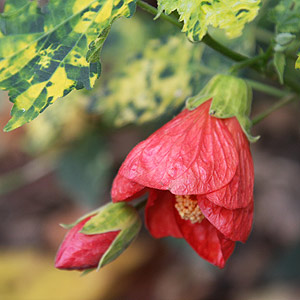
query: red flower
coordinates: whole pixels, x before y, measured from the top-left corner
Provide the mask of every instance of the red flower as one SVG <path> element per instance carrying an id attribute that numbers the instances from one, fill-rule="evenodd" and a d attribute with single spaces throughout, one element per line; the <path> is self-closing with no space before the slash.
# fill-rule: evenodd
<path id="1" fill-rule="evenodd" d="M 245 242 L 251 230 L 253 214 L 253 184 L 254 178 L 253 165 L 248 141 L 236 118 L 220 119 L 210 116 L 209 111 L 211 99 L 192 111 L 186 109 L 144 141 L 140 143 L 131 151 L 122 165 L 114 181 L 112 189 L 112 198 L 114 202 L 131 200 L 148 191 L 149 195 L 145 212 L 146 224 L 151 234 L 156 238 L 171 236 L 185 239 L 200 256 L 212 263 L 222 268 L 234 249 L 235 241 Z"/>
<path id="2" fill-rule="evenodd" d="M 97 268 L 99 262 L 104 253 L 105 253 L 116 237 L 120 231 L 114 231 L 106 233 L 91 235 L 87 235 L 79 232 L 84 226 L 84 224 L 93 216 L 89 216 L 80 222 L 69 231 L 66 236 L 58 251 L 55 261 L 55 267 L 60 269 L 77 270 L 81 270 L 88 269 Z"/>

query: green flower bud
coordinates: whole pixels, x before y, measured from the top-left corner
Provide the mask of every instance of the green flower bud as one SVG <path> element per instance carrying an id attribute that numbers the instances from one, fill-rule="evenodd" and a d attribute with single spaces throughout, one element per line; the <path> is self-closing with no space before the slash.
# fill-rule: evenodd
<path id="1" fill-rule="evenodd" d="M 295 40 L 296 36 L 296 35 L 289 33 L 279 33 L 275 38 L 275 40 L 276 44 L 274 48 L 275 52 L 281 52 L 285 51 L 290 44 Z"/>

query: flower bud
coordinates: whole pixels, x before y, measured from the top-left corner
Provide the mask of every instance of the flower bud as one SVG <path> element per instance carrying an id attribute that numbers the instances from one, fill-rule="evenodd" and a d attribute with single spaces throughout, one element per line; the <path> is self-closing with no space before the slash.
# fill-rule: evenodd
<path id="1" fill-rule="evenodd" d="M 81 218 L 71 225 L 71 229 L 67 234 L 58 251 L 55 262 L 55 267 L 60 269 L 73 270 L 84 270 L 98 268 L 98 269 L 117 258 L 129 245 L 137 235 L 141 227 L 141 221 L 137 212 L 133 207 L 125 203 L 110 203 Z"/>
<path id="2" fill-rule="evenodd" d="M 254 137 L 250 134 L 251 124 L 249 117 L 251 111 L 252 97 L 252 91 L 248 84 L 242 79 L 235 77 L 235 76 L 219 74 L 213 77 L 201 91 L 195 96 L 188 98 L 185 106 L 191 111 L 206 101 L 212 98 L 212 102 L 210 107 L 209 114 L 214 117 L 223 119 L 226 118 L 236 117 L 248 139 L 250 142 L 254 142 L 260 137 Z"/>

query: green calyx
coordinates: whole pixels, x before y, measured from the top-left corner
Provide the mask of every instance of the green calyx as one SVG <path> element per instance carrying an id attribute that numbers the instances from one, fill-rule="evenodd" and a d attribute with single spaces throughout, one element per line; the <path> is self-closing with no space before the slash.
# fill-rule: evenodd
<path id="1" fill-rule="evenodd" d="M 98 270 L 115 259 L 131 244 L 138 234 L 141 228 L 142 223 L 137 211 L 135 208 L 128 204 L 123 202 L 117 203 L 109 203 L 87 214 L 80 218 L 74 223 L 70 225 L 61 225 L 67 229 L 71 228 L 83 220 L 90 216 L 94 216 L 86 222 L 80 232 L 87 235 L 103 234 L 109 232 L 120 231 L 99 262 L 97 270 Z"/>
<path id="2" fill-rule="evenodd" d="M 105 253 L 101 258 L 98 265 L 98 270 L 105 265 L 117 258 L 132 242 L 138 234 L 141 228 L 142 223 L 137 211 L 136 211 L 134 207 L 123 202 L 118 203 L 110 203 L 104 206 L 99 209 L 97 214 L 88 221 L 84 226 L 80 232 L 89 235 L 100 234 L 108 232 L 116 231 L 120 231 L 119 233 Z"/>
<path id="3" fill-rule="evenodd" d="M 186 106 L 189 110 L 193 110 L 206 101 L 212 98 L 209 114 L 214 117 L 219 118 L 227 118 L 236 117 L 240 124 L 250 143 L 251 142 L 256 142 L 260 137 L 253 137 L 250 132 L 252 123 L 249 117 L 251 111 L 252 97 L 252 90 L 244 80 L 233 76 L 220 74 L 213 77 L 201 91 L 195 96 L 188 98 L 186 102 Z"/>

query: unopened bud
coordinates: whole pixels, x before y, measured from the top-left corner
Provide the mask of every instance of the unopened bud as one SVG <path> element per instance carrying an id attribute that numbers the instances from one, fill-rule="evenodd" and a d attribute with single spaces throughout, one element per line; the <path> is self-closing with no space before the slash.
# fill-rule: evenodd
<path id="1" fill-rule="evenodd" d="M 110 203 L 87 215 L 79 219 L 70 230 L 66 236 L 58 251 L 55 262 L 55 266 L 60 269 L 75 270 L 84 270 L 97 268 L 99 269 L 118 257 L 129 245 L 136 237 L 141 227 L 141 221 L 137 212 L 133 207 L 125 203 L 122 202 L 118 203 Z"/>

